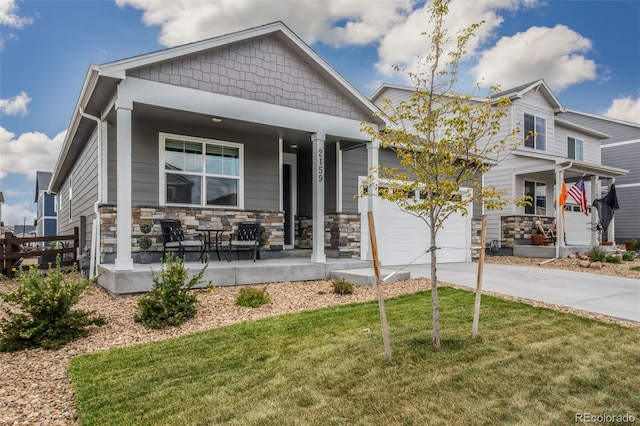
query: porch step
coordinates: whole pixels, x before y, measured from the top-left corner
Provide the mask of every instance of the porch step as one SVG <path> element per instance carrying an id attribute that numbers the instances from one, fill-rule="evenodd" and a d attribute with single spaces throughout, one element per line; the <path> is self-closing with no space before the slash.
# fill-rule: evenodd
<path id="1" fill-rule="evenodd" d="M 281 258 L 310 258 L 312 251 L 311 249 L 288 249 L 286 250 L 282 250 L 281 253 Z"/>
<path id="2" fill-rule="evenodd" d="M 376 277 L 373 268 L 360 268 L 362 269 L 339 270 L 335 270 L 331 271 L 331 279 L 344 279 L 355 284 L 365 286 L 372 286 L 376 285 Z M 398 271 L 393 276 L 389 277 L 388 282 L 392 282 L 398 280 L 410 279 L 410 271 Z M 381 269 L 380 272 L 381 279 L 383 280 L 388 276 L 393 273 L 393 269 Z"/>

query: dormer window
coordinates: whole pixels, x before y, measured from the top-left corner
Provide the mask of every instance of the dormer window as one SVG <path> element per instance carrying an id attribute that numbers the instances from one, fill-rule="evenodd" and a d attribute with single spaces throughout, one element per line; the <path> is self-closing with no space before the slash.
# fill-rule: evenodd
<path id="1" fill-rule="evenodd" d="M 525 113 L 524 116 L 524 128 L 525 132 L 524 136 L 527 138 L 523 146 L 530 148 L 543 151 L 546 151 L 546 119 Z"/>
<path id="2" fill-rule="evenodd" d="M 567 150 L 567 155 L 568 159 L 574 159 L 580 161 L 584 161 L 584 142 L 583 140 L 571 137 L 568 137 Z"/>

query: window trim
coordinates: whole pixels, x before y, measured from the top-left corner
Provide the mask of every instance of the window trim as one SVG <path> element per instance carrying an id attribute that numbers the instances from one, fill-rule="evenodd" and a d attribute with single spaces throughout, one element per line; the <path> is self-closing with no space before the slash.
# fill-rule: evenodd
<path id="1" fill-rule="evenodd" d="M 528 215 L 539 216 L 548 216 L 547 212 L 549 211 L 549 205 L 548 201 L 549 197 L 547 195 L 547 191 L 545 188 L 545 214 L 537 213 L 537 200 L 535 190 L 537 190 L 538 184 L 544 185 L 546 189 L 549 185 L 546 181 L 531 180 L 523 179 L 523 195 L 526 196 L 526 183 L 534 183 L 534 191 L 532 205 L 534 212 L 532 213 L 527 213 L 526 211 L 528 206 L 523 206 L 524 214 Z"/>
<path id="2" fill-rule="evenodd" d="M 227 209 L 235 209 L 240 210 L 244 209 L 244 144 L 222 140 L 168 133 L 160 132 L 158 145 L 159 149 L 159 205 L 164 206 L 187 207 L 218 209 L 222 208 Z M 184 173 L 190 175 L 198 175 L 202 177 L 210 176 L 215 177 L 220 177 L 219 175 L 207 174 L 205 169 L 206 149 L 206 144 L 218 146 L 237 148 L 239 157 L 238 172 L 238 202 L 236 206 L 224 205 L 210 205 L 206 204 L 206 179 L 203 179 L 200 204 L 170 203 L 166 202 L 166 181 L 165 158 L 165 148 L 167 139 L 177 139 L 185 142 L 202 143 L 203 145 L 202 157 L 203 165 L 202 172 L 197 173 L 193 172 Z M 234 178 L 232 175 L 226 178 Z"/>
<path id="3" fill-rule="evenodd" d="M 569 159 L 573 159 L 579 161 L 584 161 L 584 140 L 576 137 L 568 136 L 567 139 L 567 158 Z M 572 158 L 570 155 L 570 143 L 572 139 L 574 143 L 574 155 Z M 580 145 L 580 148 L 581 158 L 576 158 L 577 156 L 577 149 L 578 145 Z M 579 141 L 581 143 L 579 144 L 578 143 Z"/>
<path id="4" fill-rule="evenodd" d="M 523 147 L 527 149 L 535 150 L 536 151 L 547 152 L 547 139 L 548 141 L 547 132 L 548 132 L 547 125 L 547 119 L 541 116 L 536 115 L 525 112 L 524 117 L 523 127 L 526 126 L 526 119 L 528 115 L 529 116 L 533 117 L 533 121 L 534 133 L 537 133 L 538 120 L 544 121 L 544 148 L 542 149 L 538 147 L 540 134 L 533 135 L 533 147 L 526 146 L 527 141 L 532 139 L 528 139 L 524 143 Z M 529 136 L 526 132 L 526 127 L 525 128 L 525 137 Z"/>

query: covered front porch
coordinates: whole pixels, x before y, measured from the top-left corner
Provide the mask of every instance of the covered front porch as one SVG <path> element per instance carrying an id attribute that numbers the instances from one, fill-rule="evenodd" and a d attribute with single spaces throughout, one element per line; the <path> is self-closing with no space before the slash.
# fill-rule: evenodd
<path id="1" fill-rule="evenodd" d="M 617 176 L 625 175 L 626 171 L 621 169 L 573 160 L 562 159 L 544 163 L 514 175 L 515 193 L 518 197 L 529 196 L 531 205 L 518 208 L 514 214 L 504 215 L 500 217 L 501 247 L 512 249 L 515 256 L 530 257 L 562 258 L 577 252 L 585 252 L 597 245 L 609 246 L 615 239 L 615 220 L 611 221 L 606 230 L 601 229 L 597 209 L 592 207 L 594 200 L 602 198 L 609 192 Z M 578 184 L 582 179 L 587 200 L 586 211 L 570 196 L 560 203 L 563 181 L 567 190 Z M 532 235 L 541 234 L 540 226 L 549 234 L 553 233 L 556 238 L 546 238 L 544 245 L 533 245 Z"/>

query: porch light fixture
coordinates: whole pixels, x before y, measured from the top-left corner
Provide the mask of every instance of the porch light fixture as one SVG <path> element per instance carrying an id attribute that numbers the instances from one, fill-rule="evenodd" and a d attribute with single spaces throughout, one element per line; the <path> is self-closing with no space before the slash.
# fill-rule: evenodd
<path id="1" fill-rule="evenodd" d="M 296 144 L 292 144 L 290 147 L 290 148 L 295 149 L 299 148 L 298 147 L 298 145 Z"/>
<path id="2" fill-rule="evenodd" d="M 212 117 L 212 121 L 215 123 L 218 123 L 222 121 L 222 119 L 217 117 Z"/>

